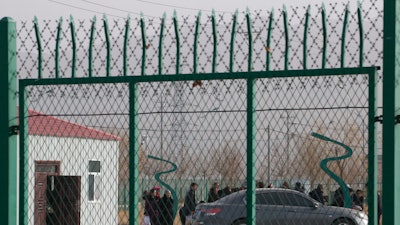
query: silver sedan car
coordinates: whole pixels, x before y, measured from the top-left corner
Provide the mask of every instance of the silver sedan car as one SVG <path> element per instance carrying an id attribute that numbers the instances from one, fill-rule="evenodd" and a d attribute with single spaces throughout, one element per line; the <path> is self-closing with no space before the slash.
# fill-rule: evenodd
<path id="1" fill-rule="evenodd" d="M 269 188 L 256 189 L 256 224 L 259 225 L 368 225 L 368 216 L 360 211 L 345 208 L 329 206 L 324 205 L 318 202 L 306 195 L 300 192 L 288 189 Z M 192 224 L 197 225 L 237 225 L 246 224 L 246 190 L 233 193 L 212 203 L 204 203 L 197 206 L 193 217 Z"/>

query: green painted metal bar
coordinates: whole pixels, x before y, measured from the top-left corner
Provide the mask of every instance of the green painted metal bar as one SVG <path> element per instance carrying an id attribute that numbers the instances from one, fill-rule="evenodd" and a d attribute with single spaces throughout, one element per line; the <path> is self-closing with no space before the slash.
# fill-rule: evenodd
<path id="1" fill-rule="evenodd" d="M 178 24 L 177 15 L 176 11 L 174 11 L 173 20 L 175 34 L 176 42 L 177 51 L 176 52 L 176 74 L 180 74 L 180 38 Z"/>
<path id="2" fill-rule="evenodd" d="M 237 22 L 238 10 L 236 10 L 233 17 L 232 26 L 231 34 L 230 51 L 230 55 L 229 72 L 233 73 L 234 61 L 234 49 L 235 41 L 237 26 Z"/>
<path id="3" fill-rule="evenodd" d="M 304 34 L 303 41 L 303 68 L 306 69 L 307 69 L 307 62 L 308 52 L 307 48 L 308 32 L 309 23 L 310 11 L 310 5 L 308 5 L 305 16 Z"/>
<path id="4" fill-rule="evenodd" d="M 146 72 L 146 48 L 147 50 L 146 37 L 145 24 L 144 17 L 143 13 L 141 13 L 140 24 L 141 31 L 142 45 L 142 58 L 141 71 L 141 75 L 144 76 Z"/>
<path id="5" fill-rule="evenodd" d="M 343 192 L 344 200 L 344 208 L 350 208 L 352 205 L 352 200 L 350 194 L 350 192 L 344 180 L 329 169 L 327 165 L 329 162 L 343 160 L 352 156 L 353 152 L 353 150 L 348 146 L 342 143 L 332 139 L 320 134 L 314 132 L 310 134 L 312 136 L 327 142 L 331 142 L 338 145 L 342 147 L 346 150 L 345 154 L 341 156 L 329 157 L 322 160 L 321 159 L 320 165 L 321 169 L 329 176 L 338 183 Z"/>
<path id="6" fill-rule="evenodd" d="M 215 15 L 215 11 L 213 8 L 211 18 L 212 26 L 213 44 L 213 48 L 212 65 L 212 73 L 216 73 L 217 63 L 217 57 L 218 53 L 217 46 L 218 48 L 217 29 L 217 24 Z"/>
<path id="7" fill-rule="evenodd" d="M 76 73 L 76 39 L 75 28 L 74 21 L 72 16 L 70 16 L 70 28 L 71 32 L 72 48 L 72 62 L 71 73 L 71 77 L 74 78 Z"/>
<path id="8" fill-rule="evenodd" d="M 34 25 L 36 40 L 38 52 L 38 79 L 41 79 L 42 77 L 42 46 L 40 32 L 38 21 L 37 17 L 35 16 L 33 21 Z"/>
<path id="9" fill-rule="evenodd" d="M 384 209 L 384 216 L 381 224 L 400 225 L 400 178 L 399 174 L 400 168 L 400 124 L 395 122 L 395 117 L 399 115 L 400 101 L 400 88 L 398 84 L 400 79 L 399 69 L 400 69 L 399 59 L 400 55 L 399 31 L 400 27 L 400 21 L 397 16 L 400 15 L 400 1 L 384 0 L 384 26 L 383 30 L 384 34 L 383 53 L 383 78 L 383 147 L 384 151 L 382 164 L 383 168 L 382 174 L 383 176 L 383 193 L 382 197 Z"/>
<path id="10" fill-rule="evenodd" d="M 20 130 L 19 133 L 19 143 L 20 147 L 19 152 L 19 198 L 19 224 L 28 224 L 29 218 L 28 209 L 29 211 L 29 204 L 27 204 L 29 197 L 28 186 L 29 182 L 28 177 L 29 170 L 28 155 L 29 144 L 28 139 L 28 105 L 26 104 L 28 99 L 28 93 L 25 88 L 27 86 L 22 84 L 20 79 L 19 90 L 19 125 Z"/>
<path id="11" fill-rule="evenodd" d="M 247 184 L 246 199 L 246 212 L 247 210 L 246 224 L 251 225 L 256 224 L 256 219 L 255 198 L 256 192 L 255 194 L 256 185 L 255 187 L 256 173 L 256 143 L 255 139 L 256 133 L 256 128 L 255 124 L 256 120 L 256 104 L 255 95 L 256 97 L 255 88 L 255 79 L 251 78 L 247 80 L 247 126 L 247 135 L 246 139 L 247 143 L 247 152 L 246 150 L 247 158 L 247 169 L 246 180 Z"/>
<path id="12" fill-rule="evenodd" d="M 322 57 L 321 68 L 324 69 L 326 68 L 327 49 L 327 44 L 328 40 L 327 33 L 327 26 L 326 11 L 324 3 L 322 3 L 321 11 L 322 23 L 323 44 L 322 51 Z"/>
<path id="13" fill-rule="evenodd" d="M 247 30 L 248 32 L 248 46 L 249 44 L 248 51 L 248 70 L 249 72 L 252 71 L 252 63 L 253 43 L 253 39 L 251 25 L 252 25 L 251 23 L 250 12 L 249 8 L 247 8 L 246 13 Z"/>
<path id="14" fill-rule="evenodd" d="M 159 75 L 162 75 L 163 73 L 163 53 L 164 35 L 165 25 L 166 14 L 164 12 L 163 15 L 161 19 L 160 32 L 159 40 L 158 53 L 158 69 Z"/>
<path id="15" fill-rule="evenodd" d="M 89 43 L 88 60 L 89 65 L 88 66 L 88 76 L 91 77 L 93 76 L 93 48 L 95 36 L 96 30 L 96 26 L 95 28 L 96 22 L 96 17 L 94 16 L 91 22 L 91 27 Z"/>
<path id="16" fill-rule="evenodd" d="M 172 76 L 159 75 L 147 76 L 131 76 L 123 77 L 125 76 L 111 77 L 96 77 L 96 79 L 84 78 L 67 78 L 51 79 L 53 78 L 45 79 L 26 79 L 19 81 L 24 85 L 70 84 L 80 84 L 93 83 L 91 84 L 110 83 L 145 82 L 183 81 L 194 80 L 219 80 L 224 79 L 228 80 L 254 78 L 254 79 L 263 78 L 281 78 L 305 76 L 312 77 L 331 76 L 340 74 L 341 76 L 352 75 L 367 74 L 371 72 L 371 70 L 375 70 L 375 67 L 356 67 L 354 68 L 337 68 L 319 69 L 297 70 L 291 70 L 285 71 L 283 70 L 271 71 L 267 73 L 263 71 L 224 73 L 211 73 L 189 74 L 179 74 Z"/>
<path id="17" fill-rule="evenodd" d="M 128 64 L 127 66 L 128 58 L 128 45 L 129 41 L 130 27 L 130 16 L 128 16 L 125 22 L 125 32 L 124 37 L 123 54 L 123 75 L 126 76 L 127 76 L 128 70 Z"/>
<path id="18" fill-rule="evenodd" d="M 195 31 L 194 36 L 193 53 L 193 72 L 194 74 L 198 73 L 198 58 L 197 54 L 198 44 L 198 38 L 200 25 L 201 11 L 199 11 L 196 20 Z"/>
<path id="19" fill-rule="evenodd" d="M 284 66 L 284 70 L 288 70 L 289 68 L 289 32 L 288 19 L 287 10 L 285 5 L 283 5 L 283 20 L 284 24 L 285 42 L 285 54 L 284 59 L 285 57 Z"/>
<path id="20" fill-rule="evenodd" d="M 58 78 L 59 78 L 59 45 L 61 40 L 62 28 L 62 24 L 63 20 L 61 16 L 58 23 L 56 38 L 55 55 L 55 77 Z"/>
<path id="21" fill-rule="evenodd" d="M 110 39 L 109 30 L 108 21 L 106 15 L 104 15 L 103 18 L 104 34 L 105 32 L 106 48 L 107 52 L 106 59 L 106 75 L 107 77 L 110 76 L 110 72 L 111 68 L 110 63 L 111 65 L 111 52 Z"/>
<path id="22" fill-rule="evenodd" d="M 17 134 L 10 134 L 10 128 L 18 124 L 16 111 L 17 91 L 17 65 L 16 61 L 17 49 L 16 41 L 17 37 L 16 22 L 12 19 L 8 17 L 5 17 L 0 20 L 0 45 L 2 46 L 0 49 L 0 84 L 3 86 L 0 89 L 0 101 L 2 105 L 2 113 L 0 113 L 0 145 L 2 149 L 0 152 L 0 156 L 2 160 L 0 164 L 0 176 L 2 179 L 2 185 L 0 185 L 0 218 L 1 224 L 17 224 L 18 208 L 18 186 L 17 173 L 18 169 L 17 146 Z"/>
<path id="23" fill-rule="evenodd" d="M 265 49 L 266 51 L 266 70 L 269 71 L 270 71 L 271 55 L 272 55 L 271 44 L 271 37 L 273 29 L 274 17 L 274 9 L 272 9 L 269 16 L 269 20 L 268 31 L 266 43 Z"/>
<path id="24" fill-rule="evenodd" d="M 347 29 L 348 25 L 349 9 L 349 4 L 347 4 L 345 10 L 344 18 L 343 23 L 342 37 L 341 42 L 341 54 L 340 67 L 343 68 L 345 67 L 345 62 L 346 38 Z"/>
<path id="25" fill-rule="evenodd" d="M 138 84 L 134 82 L 129 82 L 129 150 L 129 188 L 129 225 L 137 224 L 139 211 L 137 206 L 139 201 L 138 192 L 139 188 L 137 183 L 139 176 L 138 166 L 139 164 L 139 155 L 138 151 L 139 147 L 139 131 L 138 127 L 139 121 L 138 113 L 139 109 L 139 103 Z M 128 78 L 131 76 L 127 76 L 123 78 Z M 146 76 L 139 76 L 142 77 L 148 77 Z"/>
<path id="26" fill-rule="evenodd" d="M 362 67 L 364 63 L 364 30 L 362 12 L 362 8 L 361 3 L 362 2 L 358 1 L 358 5 L 357 12 L 358 19 L 359 35 L 359 66 Z"/>
<path id="27" fill-rule="evenodd" d="M 376 103 L 379 95 L 376 86 L 377 88 L 378 75 L 376 70 L 369 75 L 368 105 L 369 110 L 368 113 L 368 181 L 367 185 L 368 189 L 367 191 L 368 201 L 368 209 L 369 225 L 378 225 L 377 214 L 378 210 L 377 203 L 378 198 L 377 191 L 378 174 L 377 159 L 377 144 L 378 136 L 377 132 L 375 119 L 379 112 L 378 107 Z"/>

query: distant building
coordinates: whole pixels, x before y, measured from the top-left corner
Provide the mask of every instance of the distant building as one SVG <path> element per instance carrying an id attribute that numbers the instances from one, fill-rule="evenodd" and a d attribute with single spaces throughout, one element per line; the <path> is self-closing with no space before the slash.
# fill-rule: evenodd
<path id="1" fill-rule="evenodd" d="M 25 178 L 27 209 L 28 224 L 38 225 L 47 224 L 78 224 L 83 225 L 90 224 L 103 225 L 118 224 L 118 151 L 120 138 L 116 136 L 51 116 L 28 110 L 28 136 L 25 163 L 26 172 Z"/>

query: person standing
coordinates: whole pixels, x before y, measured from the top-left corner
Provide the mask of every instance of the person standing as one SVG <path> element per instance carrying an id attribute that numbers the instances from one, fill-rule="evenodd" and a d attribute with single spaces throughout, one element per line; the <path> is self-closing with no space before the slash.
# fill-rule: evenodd
<path id="1" fill-rule="evenodd" d="M 163 225 L 172 225 L 173 223 L 173 205 L 174 199 L 172 199 L 171 194 L 172 193 L 168 190 L 166 190 L 163 196 L 160 200 L 159 203 L 159 207 L 161 212 L 160 217 L 160 224 Z"/>
<path id="2" fill-rule="evenodd" d="M 191 223 L 192 218 L 192 214 L 194 213 L 196 206 L 196 191 L 198 186 L 197 183 L 191 183 L 190 188 L 190 189 L 187 193 L 184 200 L 184 206 L 183 206 L 181 211 L 183 211 L 179 213 L 184 215 L 180 215 L 181 219 L 182 225 L 189 224 Z"/>
<path id="3" fill-rule="evenodd" d="M 142 198 L 144 201 L 145 208 L 144 211 L 144 217 L 142 223 L 142 225 L 151 225 L 150 220 L 149 213 L 146 211 L 149 210 L 149 204 L 148 206 L 149 202 L 150 192 L 146 190 L 145 190 L 143 194 Z"/>
<path id="4" fill-rule="evenodd" d="M 210 192 L 209 193 L 207 202 L 213 202 L 219 199 L 219 185 L 216 181 L 213 185 L 214 186 L 210 188 Z"/>
<path id="5" fill-rule="evenodd" d="M 323 186 L 322 184 L 318 184 L 316 188 L 309 193 L 309 196 L 319 202 L 323 204 L 324 204 L 323 190 Z"/>
<path id="6" fill-rule="evenodd" d="M 150 191 L 150 195 L 148 198 L 148 200 L 146 206 L 146 212 L 147 212 L 151 222 L 151 225 L 160 225 L 160 213 L 159 202 L 158 191 L 156 188 L 152 188 Z"/>

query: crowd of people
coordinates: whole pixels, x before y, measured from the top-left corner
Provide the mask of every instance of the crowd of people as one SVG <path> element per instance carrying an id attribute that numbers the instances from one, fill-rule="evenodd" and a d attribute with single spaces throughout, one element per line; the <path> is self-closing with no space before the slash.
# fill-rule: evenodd
<path id="1" fill-rule="evenodd" d="M 163 197 L 160 196 L 160 187 L 156 186 L 149 191 L 145 191 L 143 195 L 143 199 L 145 203 L 144 213 L 144 217 L 142 225 L 173 225 L 173 203 L 174 199 L 171 196 L 171 192 L 168 190 L 165 191 Z"/>
<path id="2" fill-rule="evenodd" d="M 144 191 L 143 199 L 145 202 L 145 210 L 142 225 L 172 225 L 174 220 L 173 215 L 173 207 L 174 199 L 172 199 L 170 191 L 166 190 L 162 199 L 160 196 L 160 187 L 156 186 L 149 191 Z M 196 191 L 198 187 L 198 183 L 191 183 L 189 191 L 186 193 L 183 206 L 179 211 L 179 217 L 181 221 L 181 224 L 190 224 L 191 219 L 196 207 L 197 202 L 196 199 Z M 322 184 L 318 184 L 316 188 L 312 190 L 308 193 L 309 196 L 322 204 L 329 204 L 333 206 L 344 207 L 345 198 L 343 189 L 340 187 L 335 191 L 331 203 L 328 203 L 328 198 L 324 195 L 323 186 Z M 240 190 L 247 189 L 244 185 L 238 188 L 231 188 L 230 186 L 220 189 L 219 183 L 215 182 L 210 189 L 208 195 L 207 202 L 213 202 L 227 195 Z M 362 190 L 359 189 L 354 192 L 352 188 L 348 186 L 348 188 L 351 198 L 352 204 L 352 208 L 357 210 L 364 211 L 364 202 L 365 198 Z M 300 192 L 305 193 L 305 188 L 300 182 L 296 182 L 295 186 L 293 189 Z M 379 222 L 382 212 L 382 204 L 380 195 L 378 195 L 378 220 Z M 256 188 L 264 188 L 265 186 L 263 182 L 257 180 L 256 184 Z M 290 186 L 288 182 L 284 181 L 280 187 L 286 189 L 290 189 Z M 273 188 L 273 184 L 268 184 L 267 188 Z M 204 201 L 200 201 L 200 203 L 204 203 Z"/>

